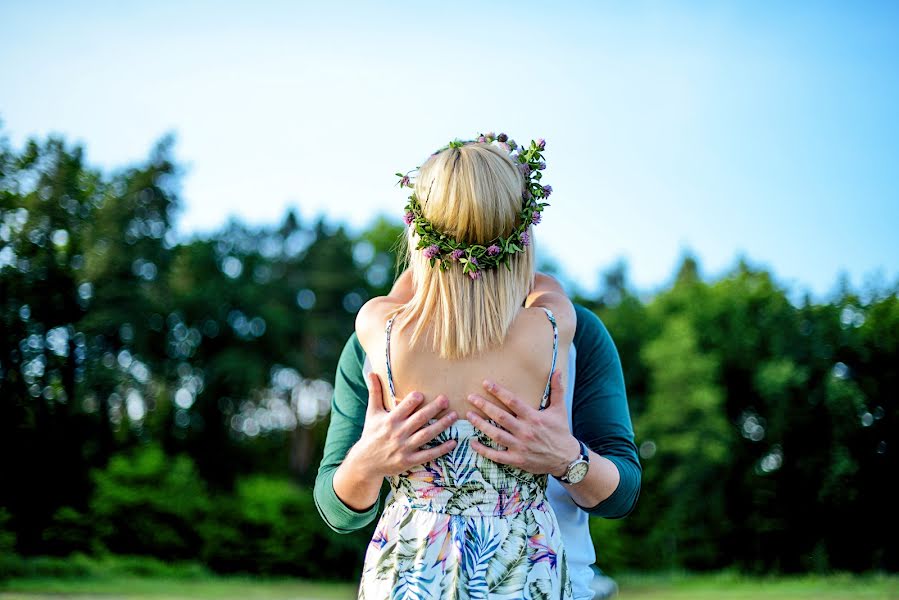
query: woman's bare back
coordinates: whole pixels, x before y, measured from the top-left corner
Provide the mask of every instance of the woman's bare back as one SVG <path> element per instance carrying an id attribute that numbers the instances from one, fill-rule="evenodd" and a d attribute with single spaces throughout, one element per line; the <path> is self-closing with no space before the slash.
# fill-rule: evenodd
<path id="1" fill-rule="evenodd" d="M 487 418 L 467 401 L 468 395 L 474 393 L 484 396 L 482 381 L 489 379 L 515 392 L 518 398 L 536 408 L 540 405 L 549 378 L 553 355 L 554 328 L 543 307 L 533 306 L 520 308 L 513 321 L 505 340 L 499 345 L 480 355 L 456 359 L 447 359 L 432 351 L 426 335 L 415 350 L 409 347 L 412 327 L 400 328 L 398 319 L 392 325 L 389 345 L 391 373 L 395 388 L 395 401 L 400 401 L 408 392 L 417 391 L 423 394 L 427 403 L 442 394 L 448 398 L 449 406 L 441 415 L 454 410 L 463 420 L 468 410 Z M 357 320 L 357 333 L 375 372 L 379 375 L 386 407 L 393 407 L 387 371 L 387 335 L 385 330 L 389 314 L 399 306 L 387 296 L 368 303 Z M 556 306 L 557 311 L 546 305 L 557 322 L 559 333 L 556 366 L 564 375 L 567 371 L 568 351 L 574 328 L 565 306 Z"/>

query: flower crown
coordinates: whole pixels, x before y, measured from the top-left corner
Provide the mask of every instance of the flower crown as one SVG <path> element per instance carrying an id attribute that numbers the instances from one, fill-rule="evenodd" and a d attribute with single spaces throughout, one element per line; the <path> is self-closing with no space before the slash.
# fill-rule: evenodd
<path id="1" fill-rule="evenodd" d="M 526 179 L 522 192 L 522 209 L 519 215 L 519 224 L 508 236 L 495 238 L 485 245 L 461 242 L 439 231 L 423 216 L 420 202 L 413 191 L 405 208 L 404 222 L 414 228 L 419 237 L 416 249 L 421 249 L 433 268 L 438 261 L 442 270 L 447 270 L 452 262 L 459 262 L 472 280 L 480 279 L 482 272 L 503 265 L 510 270 L 509 261 L 512 256 L 523 251 L 530 243 L 529 226 L 540 223 L 542 209 L 550 204 L 537 200 L 548 198 L 552 191 L 552 186 L 540 184 L 546 164 L 543 160 L 542 152 L 545 148 L 545 142 L 542 138 L 531 142 L 529 147 L 520 147 L 504 133 L 496 135 L 492 132 L 478 135 L 477 139 L 461 141 L 457 139 L 433 153 L 432 156 L 450 148 L 459 148 L 466 144 L 475 143 L 495 144 L 505 150 Z M 397 173 L 400 187 L 414 187 L 411 175 L 417 168 L 405 174 Z"/>

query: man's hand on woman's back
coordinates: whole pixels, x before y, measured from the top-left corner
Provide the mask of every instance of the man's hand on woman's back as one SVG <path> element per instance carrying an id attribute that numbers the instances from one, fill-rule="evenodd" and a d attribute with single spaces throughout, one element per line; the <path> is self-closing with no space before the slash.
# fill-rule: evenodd
<path id="1" fill-rule="evenodd" d="M 489 380 L 484 382 L 485 391 L 502 403 L 502 407 L 488 401 L 478 394 L 471 394 L 468 399 L 470 403 L 488 415 L 496 425 L 490 423 L 473 412 L 467 414 L 469 420 L 495 442 L 507 449 L 503 450 L 492 449 L 474 440 L 470 444 L 476 452 L 493 461 L 516 467 L 535 474 L 563 475 L 568 465 L 579 452 L 580 445 L 570 431 L 566 407 L 563 398 L 564 391 L 561 379 L 561 372 L 557 370 L 551 378 L 551 402 L 544 411 L 534 408 L 518 398 L 513 392 Z"/>
<path id="2" fill-rule="evenodd" d="M 335 493 L 344 504 L 357 511 L 366 510 L 377 502 L 383 478 L 404 472 L 414 466 L 429 462 L 455 448 L 456 440 L 449 440 L 435 447 L 422 450 L 422 446 L 429 442 L 458 419 L 454 411 L 429 424 L 427 423 L 448 406 L 447 398 L 441 395 L 422 407 L 424 396 L 418 392 L 411 392 L 390 412 L 384 406 L 380 379 L 375 373 L 369 373 L 367 380 L 369 395 L 364 424 L 360 438 L 349 450 L 345 459 L 333 474 L 333 485 Z"/>
<path id="3" fill-rule="evenodd" d="M 427 423 L 449 405 L 446 396 L 437 396 L 433 401 L 422 406 L 424 395 L 414 390 L 409 394 L 390 412 L 384 406 L 380 379 L 377 374 L 371 372 L 368 376 L 369 399 L 365 422 L 360 440 L 350 449 L 350 454 L 355 453 L 360 463 L 367 466 L 372 477 L 385 477 L 399 474 L 414 466 L 428 462 L 452 450 L 456 440 L 449 440 L 438 446 L 424 450 L 420 448 L 435 438 L 458 419 L 454 410 L 433 423 Z"/>

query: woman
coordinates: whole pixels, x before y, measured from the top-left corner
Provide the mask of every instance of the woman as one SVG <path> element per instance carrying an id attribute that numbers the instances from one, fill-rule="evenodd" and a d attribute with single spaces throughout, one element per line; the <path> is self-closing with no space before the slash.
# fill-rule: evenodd
<path id="1" fill-rule="evenodd" d="M 571 590 L 556 517 L 545 498 L 546 477 L 487 460 L 472 449 L 480 444 L 503 450 L 469 421 L 455 418 L 471 410 L 498 427 L 468 401 L 469 391 L 478 390 L 487 374 L 542 408 L 549 402 L 549 379 L 556 368 L 564 374 L 576 323 L 573 306 L 553 279 L 535 275 L 532 226 L 539 222 L 550 188 L 541 184 L 543 140 L 521 149 L 504 135 L 485 134 L 470 142 L 455 142 L 433 154 L 419 169 L 413 186 L 410 176 L 402 176 L 401 184 L 415 188 L 406 209 L 408 269 L 388 296 L 371 299 L 358 313 L 355 329 L 375 372 L 386 385 L 387 406 L 392 409 L 405 391 L 417 390 L 448 406 L 422 429 L 421 440 L 431 440 L 422 447 L 450 446 L 451 452 L 390 478 L 392 494 L 366 552 L 359 598 L 571 598 Z"/>

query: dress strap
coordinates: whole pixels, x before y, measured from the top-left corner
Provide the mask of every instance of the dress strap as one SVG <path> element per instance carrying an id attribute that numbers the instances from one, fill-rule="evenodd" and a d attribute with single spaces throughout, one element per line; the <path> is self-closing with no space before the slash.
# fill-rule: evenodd
<path id="1" fill-rule="evenodd" d="M 390 358 L 390 339 L 392 324 L 395 317 L 392 317 L 387 321 L 385 330 L 386 334 L 386 346 L 385 350 L 387 375 L 391 397 L 395 405 L 395 388 L 392 373 Z"/>
<path id="2" fill-rule="evenodd" d="M 545 409 L 548 405 L 550 396 L 552 376 L 555 370 L 557 358 L 558 334 L 557 323 L 551 310 L 545 307 L 541 307 L 545 312 L 553 328 L 553 352 L 550 373 L 540 405 L 540 410 Z"/>

